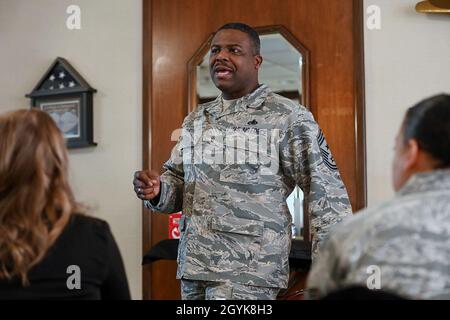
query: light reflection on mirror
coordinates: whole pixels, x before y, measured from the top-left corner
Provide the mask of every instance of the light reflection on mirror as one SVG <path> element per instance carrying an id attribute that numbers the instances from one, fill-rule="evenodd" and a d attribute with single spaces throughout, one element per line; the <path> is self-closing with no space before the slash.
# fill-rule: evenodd
<path id="1" fill-rule="evenodd" d="M 268 85 L 274 92 L 293 100 L 298 103 L 302 103 L 302 77 L 303 59 L 301 53 L 295 48 L 279 33 L 260 35 L 261 43 L 261 54 L 263 58 L 263 63 L 259 72 L 259 82 Z M 197 68 L 197 103 L 199 104 L 214 100 L 221 93 L 214 85 L 211 79 L 209 71 L 209 51 L 201 63 Z M 299 187 L 295 187 L 294 191 L 287 197 L 287 204 L 292 217 L 292 236 L 296 239 L 302 239 L 303 231 L 303 193 Z"/>
<path id="2" fill-rule="evenodd" d="M 292 225 L 292 238 L 299 239 L 303 239 L 303 229 L 304 225 L 303 220 L 303 197 L 304 195 L 301 189 L 297 185 L 289 196 L 286 201 L 291 215 L 293 224 Z"/>

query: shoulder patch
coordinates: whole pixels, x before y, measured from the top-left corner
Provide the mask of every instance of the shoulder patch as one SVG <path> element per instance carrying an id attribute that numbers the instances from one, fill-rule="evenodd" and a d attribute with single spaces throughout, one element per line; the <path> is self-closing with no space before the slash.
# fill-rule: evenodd
<path id="1" fill-rule="evenodd" d="M 323 133 L 321 129 L 319 129 L 319 134 L 317 138 L 323 160 L 327 167 L 331 170 L 336 170 L 338 169 L 335 160 L 332 155 Z"/>

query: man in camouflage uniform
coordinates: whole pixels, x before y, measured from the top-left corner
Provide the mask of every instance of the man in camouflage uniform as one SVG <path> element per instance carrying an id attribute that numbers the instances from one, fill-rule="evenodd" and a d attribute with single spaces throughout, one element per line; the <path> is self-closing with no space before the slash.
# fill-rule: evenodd
<path id="1" fill-rule="evenodd" d="M 214 101 L 201 105 L 186 117 L 182 126 L 182 134 L 169 159 L 164 166 L 166 172 L 160 177 L 154 171 L 142 171 L 135 174 L 134 186 L 137 194 L 151 210 L 170 213 L 182 211 L 177 278 L 181 279 L 182 299 L 275 299 L 280 288 L 286 288 L 288 283 L 292 220 L 286 201 L 296 184 L 303 190 L 311 219 L 313 250 L 314 255 L 320 242 L 327 234 L 330 227 L 352 212 L 347 193 L 321 131 L 310 112 L 292 101 L 274 93 L 266 86 L 258 84 L 258 70 L 262 62 L 259 52 L 259 37 L 254 30 L 244 24 L 228 24 L 219 29 L 212 40 L 210 65 L 213 81 L 223 93 Z"/>
<path id="2" fill-rule="evenodd" d="M 364 210 L 346 221 L 333 231 L 321 250 L 307 281 L 307 296 L 314 299 L 321 298 L 329 294 L 338 295 L 340 291 L 354 286 L 372 289 L 380 289 L 388 293 L 393 293 L 403 298 L 422 299 L 450 299 L 450 128 L 450 95 L 441 95 L 423 101 L 409 110 L 396 140 L 393 174 L 394 189 L 398 191 L 394 199 L 370 209 Z"/>

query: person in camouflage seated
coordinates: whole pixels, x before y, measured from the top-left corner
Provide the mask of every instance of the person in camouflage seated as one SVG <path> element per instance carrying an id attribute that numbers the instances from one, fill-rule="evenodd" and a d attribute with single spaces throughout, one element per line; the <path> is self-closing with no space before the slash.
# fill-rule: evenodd
<path id="1" fill-rule="evenodd" d="M 439 95 L 422 101 L 408 110 L 396 139 L 393 167 L 393 184 L 396 194 L 392 200 L 369 209 L 364 210 L 342 224 L 331 233 L 311 270 L 307 283 L 307 297 L 312 298 L 321 298 L 339 290 L 358 285 L 393 293 L 407 299 L 450 299 L 450 95 Z"/>
<path id="2" fill-rule="evenodd" d="M 177 278 L 181 279 L 182 299 L 275 299 L 281 288 L 286 288 L 288 283 L 292 220 L 286 200 L 297 184 L 303 191 L 310 215 L 313 256 L 317 254 L 320 243 L 332 226 L 351 214 L 351 207 L 346 190 L 322 132 L 309 111 L 296 103 L 273 92 L 266 85 L 258 83 L 258 71 L 263 60 L 260 54 L 260 42 L 257 31 L 239 22 L 223 25 L 215 34 L 211 42 L 210 71 L 214 83 L 222 93 L 213 101 L 198 106 L 183 122 L 181 136 L 164 166 L 166 170 L 160 177 L 156 171 L 136 171 L 133 183 L 136 194 L 150 210 L 169 213 L 183 211 L 180 221 L 180 235 Z"/>

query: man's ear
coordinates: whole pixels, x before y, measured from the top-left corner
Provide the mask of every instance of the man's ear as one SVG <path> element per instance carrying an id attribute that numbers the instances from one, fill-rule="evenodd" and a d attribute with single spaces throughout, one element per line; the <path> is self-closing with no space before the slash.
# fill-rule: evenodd
<path id="1" fill-rule="evenodd" d="M 419 160 L 419 156 L 420 150 L 417 140 L 413 139 L 411 139 L 407 142 L 406 151 L 405 162 L 404 164 L 406 169 L 411 169 L 417 166 Z"/>
<path id="2" fill-rule="evenodd" d="M 260 55 L 255 55 L 255 69 L 257 69 L 258 70 L 261 66 L 263 61 L 263 57 Z"/>

